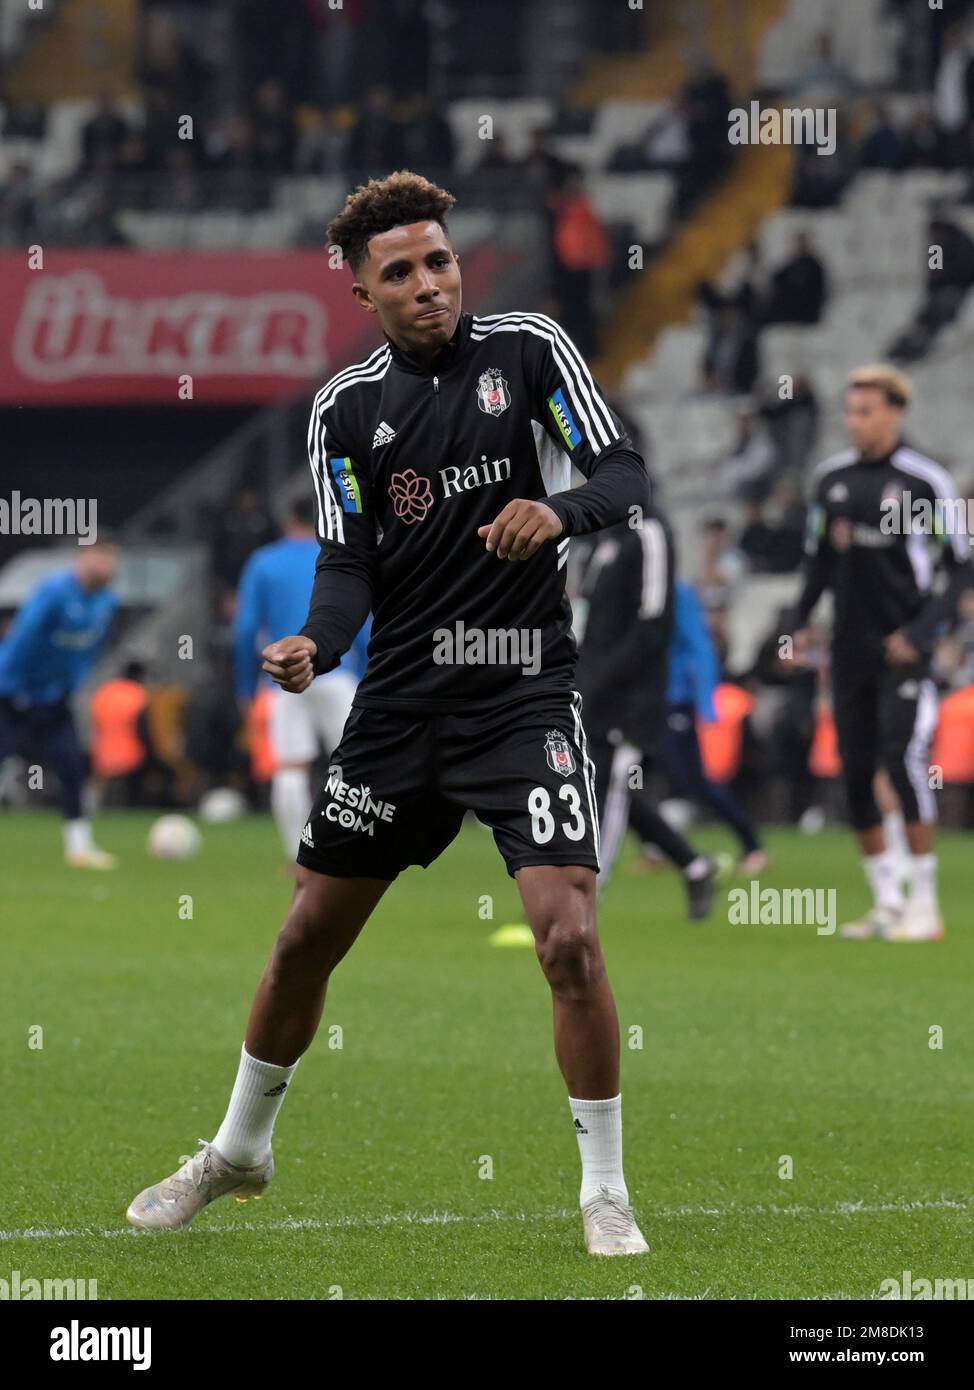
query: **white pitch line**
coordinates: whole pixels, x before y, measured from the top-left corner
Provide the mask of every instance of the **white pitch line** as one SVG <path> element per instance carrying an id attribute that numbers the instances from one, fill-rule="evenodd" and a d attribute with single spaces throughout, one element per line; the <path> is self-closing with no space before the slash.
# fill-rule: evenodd
<path id="1" fill-rule="evenodd" d="M 576 1218 L 580 1214 L 576 1208 L 547 1213 L 505 1212 L 494 1210 L 477 1215 L 442 1212 L 423 1213 L 411 1212 L 342 1217 L 329 1220 L 317 1218 L 288 1218 L 264 1222 L 242 1221 L 223 1226 L 200 1226 L 195 1230 L 207 1234 L 231 1234 L 242 1231 L 262 1233 L 339 1230 L 404 1225 L 474 1225 L 509 1222 L 551 1222 Z M 974 1198 L 960 1199 L 941 1198 L 930 1200 L 900 1201 L 869 1204 L 862 1202 L 843 1202 L 821 1207 L 777 1204 L 719 1207 L 685 1206 L 652 1211 L 640 1206 L 640 1215 L 645 1223 L 695 1217 L 815 1216 L 819 1217 L 900 1214 L 929 1211 L 968 1211 L 974 1209 Z M 0 1241 L 90 1238 L 109 1239 L 147 1234 L 121 1225 L 117 1228 L 29 1228 L 19 1231 L 0 1231 Z"/>

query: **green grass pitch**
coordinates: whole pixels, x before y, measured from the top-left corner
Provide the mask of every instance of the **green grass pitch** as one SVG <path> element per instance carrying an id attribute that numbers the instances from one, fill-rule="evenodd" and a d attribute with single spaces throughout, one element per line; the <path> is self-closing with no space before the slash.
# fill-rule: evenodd
<path id="1" fill-rule="evenodd" d="M 490 834 L 472 823 L 434 867 L 402 875 L 332 981 L 322 1031 L 300 1066 L 275 1132 L 276 1180 L 262 1202 L 217 1202 L 186 1233 L 149 1235 L 128 1230 L 123 1212 L 135 1191 L 168 1173 L 219 1125 L 234 1076 L 250 1000 L 290 894 L 271 822 L 260 817 L 206 829 L 203 852 L 188 864 L 153 862 L 144 851 L 149 816 L 104 816 L 98 838 L 121 858 L 115 873 L 83 873 L 62 867 L 57 819 L 45 814 L 8 814 L 0 822 L 3 853 L 5 1168 L 2 1201 L 2 1276 L 97 1279 L 99 1298 L 212 1298 L 875 1298 L 884 1278 L 968 1277 L 972 1234 L 972 918 L 969 838 L 944 836 L 939 850 L 947 940 L 926 946 L 844 942 L 807 926 L 730 925 L 725 886 L 709 924 L 687 924 L 675 876 L 633 877 L 623 862 L 601 905 L 601 929 L 621 1022 L 626 1175 L 650 1256 L 599 1261 L 584 1254 L 577 1204 L 579 1159 L 551 1041 L 549 992 L 531 949 L 494 949 L 490 930 L 524 918 Z M 866 887 L 848 836 L 835 830 L 810 839 L 785 830 L 770 835 L 774 864 L 761 886 L 835 888 L 840 921 L 866 908 Z M 732 848 L 719 829 L 699 833 L 708 848 Z M 481 917 L 481 895 L 493 896 L 493 920 Z M 192 920 L 179 919 L 184 894 L 192 895 Z M 931 1048 L 931 1028 L 943 1029 L 943 1047 Z M 794 1176 L 778 1176 L 788 1155 Z"/>

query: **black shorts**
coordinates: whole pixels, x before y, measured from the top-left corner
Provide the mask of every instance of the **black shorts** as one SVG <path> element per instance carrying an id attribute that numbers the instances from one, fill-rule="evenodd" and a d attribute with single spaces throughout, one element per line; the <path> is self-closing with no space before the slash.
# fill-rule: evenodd
<path id="1" fill-rule="evenodd" d="M 393 880 L 406 866 L 431 864 L 457 836 L 465 811 L 472 811 L 493 833 L 510 875 L 529 865 L 582 865 L 597 870 L 599 836 L 593 771 L 581 722 L 581 696 L 569 691 L 536 696 L 484 712 L 430 715 L 354 706 L 302 836 L 296 861 L 302 866 L 328 875 Z"/>
<path id="2" fill-rule="evenodd" d="M 927 663 L 891 666 L 880 661 L 858 664 L 848 660 L 834 661 L 832 676 L 833 709 L 852 826 L 864 830 L 882 822 L 872 790 L 872 779 L 880 766 L 890 775 L 907 822 L 933 822 L 936 818 L 936 797 L 930 785 L 928 759 L 938 715 L 938 701 Z"/>

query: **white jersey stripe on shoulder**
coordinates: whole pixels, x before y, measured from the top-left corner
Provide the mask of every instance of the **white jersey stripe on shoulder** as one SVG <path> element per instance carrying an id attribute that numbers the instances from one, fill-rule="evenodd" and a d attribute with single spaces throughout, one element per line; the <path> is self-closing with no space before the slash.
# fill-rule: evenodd
<path id="1" fill-rule="evenodd" d="M 966 525 L 967 502 L 961 500 L 955 483 L 949 471 L 934 461 L 912 449 L 902 448 L 893 455 L 894 466 L 929 483 L 934 490 L 935 498 L 946 504 L 953 502 L 960 503 L 958 519 L 962 522 L 961 528 L 952 525 L 949 534 L 950 544 L 956 559 L 962 563 L 970 557 L 970 541 Z"/>
<path id="2" fill-rule="evenodd" d="M 956 495 L 957 491 L 954 481 L 948 470 L 937 462 L 913 449 L 904 446 L 894 452 L 892 459 L 894 465 L 929 481 L 933 487 L 936 495 L 946 500 Z"/>
<path id="3" fill-rule="evenodd" d="M 514 312 L 502 315 L 485 316 L 475 321 L 501 326 L 504 321 L 516 323 L 533 323 L 543 330 L 550 332 L 560 345 L 565 356 L 575 366 L 579 387 L 585 394 L 592 408 L 593 413 L 603 431 L 604 442 L 608 443 L 610 438 L 619 438 L 612 414 L 598 389 L 586 363 L 573 342 L 557 322 L 546 315 Z"/>
<path id="4" fill-rule="evenodd" d="M 588 412 L 580 394 L 580 389 L 563 356 L 553 335 L 542 330 L 532 323 L 524 322 L 503 322 L 494 326 L 484 334 L 471 333 L 471 338 L 477 342 L 494 332 L 516 332 L 527 331 L 547 341 L 551 347 L 552 354 L 567 388 L 573 405 L 584 427 L 589 442 L 595 453 L 601 452 L 602 445 L 599 443 Z M 604 443 L 610 442 L 603 427 L 599 425 L 598 432 Z"/>
<path id="5" fill-rule="evenodd" d="M 316 481 L 316 488 L 319 492 L 319 502 L 324 520 L 324 526 L 321 532 L 323 539 L 329 539 L 344 543 L 344 529 L 342 515 L 335 496 L 332 481 L 327 470 L 326 433 L 324 422 L 318 412 L 312 417 L 314 433 L 313 447 L 310 455 L 312 468 Z"/>
<path id="6" fill-rule="evenodd" d="M 837 468 L 850 465 L 856 461 L 859 456 L 855 449 L 850 448 L 832 455 L 814 465 L 811 471 L 811 476 L 814 481 L 820 476 Z"/>
<path id="7" fill-rule="evenodd" d="M 375 362 L 364 363 L 357 367 L 348 369 L 330 382 L 317 394 L 316 403 L 319 409 L 329 408 L 341 392 L 350 386 L 366 381 L 380 379 L 388 370 L 391 360 L 391 356 L 387 348 L 380 351 L 380 355 Z"/>
<path id="8" fill-rule="evenodd" d="M 385 344 L 377 349 L 361 362 L 352 364 L 333 375 L 317 392 L 316 401 L 331 393 L 333 389 L 343 383 L 348 377 L 370 370 L 376 366 L 383 357 L 389 355 L 389 345 Z"/>

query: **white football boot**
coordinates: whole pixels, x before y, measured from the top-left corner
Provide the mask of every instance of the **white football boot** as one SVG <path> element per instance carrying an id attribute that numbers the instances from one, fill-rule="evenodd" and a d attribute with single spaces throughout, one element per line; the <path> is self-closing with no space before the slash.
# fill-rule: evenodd
<path id="1" fill-rule="evenodd" d="M 892 939 L 889 934 L 899 926 L 903 916 L 902 911 L 875 905 L 861 920 L 842 925 L 839 930 L 840 936 L 846 939 L 859 940 L 875 938 L 880 939 Z"/>
<path id="2" fill-rule="evenodd" d="M 943 939 L 946 931 L 937 905 L 924 906 L 912 905 L 908 903 L 899 921 L 884 935 L 884 939 L 894 942 L 914 942 L 937 941 Z"/>
<path id="3" fill-rule="evenodd" d="M 185 1228 L 203 1208 L 219 1197 L 232 1194 L 241 1202 L 260 1198 L 273 1177 L 274 1167 L 272 1153 L 261 1163 L 251 1167 L 241 1167 L 231 1164 L 208 1141 L 200 1140 L 201 1147 L 176 1173 L 143 1191 L 134 1198 L 125 1214 L 132 1225 L 144 1230 L 171 1230 Z"/>
<path id="4" fill-rule="evenodd" d="M 86 850 L 66 854 L 65 861 L 69 867 L 99 870 L 110 870 L 116 868 L 116 860 L 113 855 L 94 846 L 92 846 Z"/>
<path id="5" fill-rule="evenodd" d="M 582 1206 L 585 1241 L 588 1254 L 609 1256 L 647 1253 L 650 1249 L 636 1223 L 633 1210 L 619 1193 L 602 1184 L 597 1195 Z"/>

